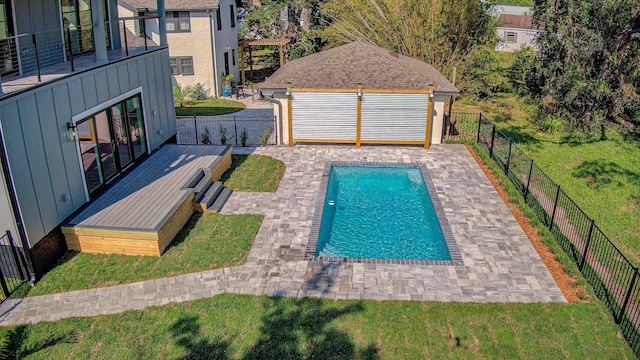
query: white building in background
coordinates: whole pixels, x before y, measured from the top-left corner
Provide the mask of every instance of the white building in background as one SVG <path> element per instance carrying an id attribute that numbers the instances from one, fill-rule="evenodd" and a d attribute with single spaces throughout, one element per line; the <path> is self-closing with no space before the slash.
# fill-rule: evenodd
<path id="1" fill-rule="evenodd" d="M 239 68 L 238 27 L 236 2 L 232 0 L 166 0 L 166 24 L 173 85 L 186 86 L 200 83 L 210 90 L 210 96 L 221 96 L 224 84 L 222 77 L 231 73 L 235 82 L 240 79 Z M 153 15 L 158 11 L 155 6 L 156 0 L 119 0 L 118 11 L 120 17 L 129 17 Z M 130 23 L 130 31 L 143 38 L 145 33 L 154 42 L 158 42 L 158 20 L 147 20 L 146 22 Z"/>
<path id="2" fill-rule="evenodd" d="M 501 14 L 499 17 L 499 23 L 497 29 L 498 36 L 503 40 L 496 45 L 496 50 L 501 51 L 513 51 L 519 49 L 524 46 L 531 46 L 535 49 L 537 49 L 536 40 L 539 31 L 532 23 L 532 16 L 528 15 L 519 15 Z"/>
<path id="3" fill-rule="evenodd" d="M 532 25 L 532 20 L 533 8 L 522 6 L 500 5 L 493 5 L 489 10 L 490 14 L 498 18 L 497 36 L 502 40 L 496 46 L 496 50 L 501 51 L 513 51 L 519 49 L 523 46 L 532 46 L 536 49 L 535 39 L 540 31 Z"/>

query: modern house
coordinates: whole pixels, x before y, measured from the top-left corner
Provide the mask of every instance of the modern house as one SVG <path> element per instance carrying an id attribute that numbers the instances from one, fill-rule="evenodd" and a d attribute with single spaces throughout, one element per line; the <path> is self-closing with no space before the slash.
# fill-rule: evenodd
<path id="1" fill-rule="evenodd" d="M 174 138 L 176 133 L 165 25 L 164 0 L 153 1 L 159 21 L 157 45 L 144 41 L 132 41 L 126 23 L 146 20 L 117 18 L 117 0 L 7 0 L 1 2 L 2 26 L 0 45 L 3 55 L 0 103 L 0 168 L 0 230 L 10 230 L 17 244 L 27 256 L 32 272 L 42 273 L 67 248 L 60 226 L 67 218 L 128 172 L 160 146 Z"/>
<path id="2" fill-rule="evenodd" d="M 239 81 L 238 26 L 236 18 L 237 7 L 235 0 L 166 0 L 165 4 L 167 16 L 166 20 L 167 38 L 171 62 L 172 85 L 182 87 L 199 83 L 204 84 L 210 91 L 212 96 L 221 96 L 224 85 L 222 77 L 232 73 L 234 81 Z M 120 16 L 140 16 L 155 15 L 157 11 L 156 0 L 119 0 L 119 10 Z M 157 43 L 159 37 L 157 32 L 158 26 L 157 18 L 128 24 L 130 31 L 141 37 L 147 36 Z"/>
<path id="3" fill-rule="evenodd" d="M 445 97 L 459 94 L 459 90 L 431 65 L 364 42 L 354 42 L 288 62 L 262 84 L 261 90 L 274 104 L 274 114 L 279 122 L 277 129 L 280 138 L 291 147 L 294 143 L 313 142 L 365 144 L 409 144 L 429 146 L 441 142 L 444 120 Z"/>

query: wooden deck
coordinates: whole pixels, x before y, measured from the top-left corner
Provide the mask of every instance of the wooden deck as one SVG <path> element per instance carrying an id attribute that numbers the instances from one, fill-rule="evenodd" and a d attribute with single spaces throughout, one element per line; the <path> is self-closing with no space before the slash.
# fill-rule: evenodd
<path id="1" fill-rule="evenodd" d="M 213 181 L 218 180 L 231 164 L 231 146 L 191 145 L 166 145 L 147 159 L 69 220 L 62 228 L 69 249 L 91 253 L 115 253 L 133 255 L 151 255 L 160 256 L 192 214 L 195 208 L 195 189 L 201 180 Z M 210 180 L 206 174 L 211 173 Z"/>

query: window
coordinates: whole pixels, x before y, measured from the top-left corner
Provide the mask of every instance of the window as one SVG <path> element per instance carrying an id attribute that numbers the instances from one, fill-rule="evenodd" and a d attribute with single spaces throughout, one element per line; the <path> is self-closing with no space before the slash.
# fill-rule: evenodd
<path id="1" fill-rule="evenodd" d="M 224 71 L 225 77 L 227 74 L 228 76 L 230 72 L 229 69 L 229 54 L 228 52 L 224 52 Z"/>
<path id="2" fill-rule="evenodd" d="M 232 65 L 235 66 L 236 64 L 236 62 L 235 49 L 232 49 Z"/>
<path id="3" fill-rule="evenodd" d="M 517 33 L 512 31 L 506 31 L 505 34 L 506 43 L 516 43 L 517 41 Z"/>
<path id="4" fill-rule="evenodd" d="M 69 29 L 72 39 L 71 45 L 65 42 L 67 52 L 75 54 L 94 51 L 94 36 L 91 24 L 96 20 L 92 18 L 92 2 L 83 0 L 61 0 L 60 2 L 62 13 L 62 23 L 64 28 Z M 101 0 L 105 22 L 109 21 L 108 8 L 105 0 Z M 109 31 L 105 34 L 107 42 L 107 46 L 110 46 Z"/>
<path id="5" fill-rule="evenodd" d="M 216 11 L 217 31 L 218 29 L 218 31 L 222 30 L 222 27 L 221 12 L 219 8 Z"/>
<path id="6" fill-rule="evenodd" d="M 232 28 L 236 26 L 236 16 L 234 11 L 234 7 L 232 3 L 230 6 L 230 12 L 231 26 Z"/>
<path id="7" fill-rule="evenodd" d="M 167 32 L 191 32 L 190 25 L 190 16 L 188 11 L 175 11 L 171 12 L 166 12 L 166 28 Z"/>
<path id="8" fill-rule="evenodd" d="M 171 57 L 170 59 L 171 75 L 193 75 L 194 73 L 193 65 L 193 61 L 192 57 Z"/>

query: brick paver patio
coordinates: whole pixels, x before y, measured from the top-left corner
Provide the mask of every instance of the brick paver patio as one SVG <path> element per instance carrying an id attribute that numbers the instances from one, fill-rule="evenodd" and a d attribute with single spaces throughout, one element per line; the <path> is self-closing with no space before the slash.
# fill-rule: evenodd
<path id="1" fill-rule="evenodd" d="M 234 193 L 222 211 L 227 214 L 240 213 L 261 214 L 265 216 L 245 265 L 123 285 L 6 301 L 1 308 L 4 318 L 2 326 L 51 320 L 75 316 L 91 316 L 197 299 L 227 292 L 231 293 L 321 297 L 340 299 L 412 300 L 477 302 L 566 302 L 563 295 L 528 239 L 498 194 L 463 145 L 441 145 L 432 147 L 429 151 L 416 147 L 380 147 L 326 146 L 264 147 L 255 149 L 256 153 L 272 156 L 285 162 L 287 170 L 276 193 Z M 421 163 L 426 165 L 461 253 L 464 265 L 401 265 L 362 263 L 324 263 L 303 260 L 324 165 L 329 161 L 348 161 Z M 238 152 L 255 150 L 239 148 Z"/>

